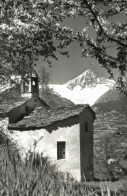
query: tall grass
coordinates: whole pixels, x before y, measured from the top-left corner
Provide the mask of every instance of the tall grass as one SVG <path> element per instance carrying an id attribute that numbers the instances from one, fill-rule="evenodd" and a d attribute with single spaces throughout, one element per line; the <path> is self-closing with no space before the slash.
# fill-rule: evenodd
<path id="1" fill-rule="evenodd" d="M 51 164 L 49 159 L 48 158 L 43 156 L 43 154 L 40 155 L 36 153 L 29 152 L 24 160 L 23 161 L 19 155 L 17 150 L 13 151 L 13 153 L 11 152 L 10 151 L 8 146 L 3 146 L 1 151 L 0 152 L 0 196 L 116 196 L 121 195 L 121 194 L 114 192 L 112 192 L 109 186 L 105 187 L 101 186 L 94 186 L 89 184 L 81 183 L 76 182 L 68 173 L 66 176 L 66 180 L 64 173 L 59 172 L 57 169 L 56 165 Z"/>

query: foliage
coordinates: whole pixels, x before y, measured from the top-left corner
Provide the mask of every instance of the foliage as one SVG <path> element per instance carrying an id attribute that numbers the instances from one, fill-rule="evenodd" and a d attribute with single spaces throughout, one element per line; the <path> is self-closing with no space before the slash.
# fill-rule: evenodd
<path id="1" fill-rule="evenodd" d="M 124 178 L 126 175 L 127 177 L 127 166 L 126 162 L 127 152 L 127 148 L 122 146 L 122 144 L 126 144 L 126 129 L 124 132 L 112 133 L 113 134 L 103 136 L 103 138 L 100 138 L 100 142 L 98 143 L 96 148 L 95 151 L 95 165 L 96 163 L 95 169 L 96 167 L 95 171 L 99 176 L 99 171 L 101 175 L 101 178 L 106 179 L 113 181 L 115 181 Z"/>
<path id="2" fill-rule="evenodd" d="M 107 71 L 110 75 L 110 78 L 114 78 L 113 75 L 112 69 L 116 69 L 119 70 L 120 74 L 118 78 L 118 82 L 122 91 L 126 94 L 126 90 L 124 87 L 124 82 L 123 77 L 125 74 L 127 63 L 127 29 L 126 16 L 127 14 L 126 1 L 122 0 L 121 1 L 111 0 L 100 1 L 94 0 L 83 0 L 77 3 L 73 3 L 76 1 L 66 1 L 66 5 L 67 9 L 71 9 L 69 12 L 69 16 L 79 16 L 84 17 L 84 28 L 82 32 L 76 32 L 75 39 L 79 42 L 82 49 L 82 56 L 85 57 L 90 56 L 96 59 L 98 63 L 105 67 Z M 118 23 L 119 18 L 123 20 Z"/>
<path id="3" fill-rule="evenodd" d="M 69 1 L 65 0 L 27 0 L 23 1 L 19 0 L 2 0 L 0 5 L 1 11 L 0 39 L 1 43 L 0 49 L 1 53 L 0 57 L 1 63 L 0 67 L 2 75 L 6 76 L 13 71 L 15 73 L 23 74 L 24 70 L 28 67 L 36 64 L 36 62 L 41 55 L 51 66 L 51 57 L 55 59 L 58 58 L 57 54 L 62 54 L 68 56 L 68 52 L 63 49 L 69 46 L 74 41 L 78 41 L 82 49 L 82 56 L 85 57 L 90 56 L 97 60 L 98 63 L 105 67 L 111 78 L 113 78 L 113 74 L 112 69 L 116 69 L 119 70 L 119 74 L 118 81 L 121 91 L 125 93 L 124 81 L 123 77 L 126 71 L 127 59 L 126 57 L 127 53 L 127 28 L 126 19 L 127 9 L 125 0 L 106 0 L 102 1 L 98 0 L 78 0 L 80 1 L 72 0 Z M 62 27 L 62 22 L 68 18 L 80 17 L 84 18 L 84 27 L 82 32 L 75 31 L 69 27 Z M 123 21 L 118 22 L 119 17 Z"/>
<path id="4" fill-rule="evenodd" d="M 98 185 L 93 184 L 89 184 L 85 185 L 86 184 L 75 182 L 74 179 L 73 180 L 69 174 L 65 180 L 64 174 L 57 171 L 56 166 L 51 164 L 48 158 L 41 155 L 29 152 L 24 160 L 24 162 L 18 155 L 18 153 L 12 154 L 10 158 L 9 152 L 10 153 L 8 148 L 3 148 L 0 152 L 1 153 L 0 160 L 0 169 L 1 173 L 0 178 L 0 192 L 1 196 L 7 195 L 8 196 L 20 196 L 18 195 L 26 196 L 40 196 L 42 195 L 47 196 L 51 195 L 52 196 L 64 196 L 62 195 L 70 196 L 85 195 L 85 196 L 89 195 L 104 196 L 102 195 L 109 196 L 117 196 L 119 195 L 124 196 L 124 194 L 120 194 L 111 190 L 110 186 L 106 185 L 108 186 L 101 185 L 101 189 Z"/>
<path id="5" fill-rule="evenodd" d="M 39 56 L 43 56 L 43 60 L 47 60 L 48 63 L 51 64 L 49 57 L 57 59 L 55 52 L 57 47 L 53 42 L 53 37 L 54 39 L 59 32 L 60 40 L 64 32 L 60 33 L 60 29 L 59 31 L 56 21 L 62 21 L 64 17 L 63 10 L 62 12 L 58 6 L 51 1 L 43 1 L 37 0 L 35 1 L 29 0 L 24 1 L 10 0 L 7 1 L 1 1 L 0 5 L 1 11 L 1 15 L 0 19 L 1 23 L 0 28 L 0 39 L 1 43 L 0 50 L 1 52 L 0 57 L 1 63 L 0 67 L 1 71 L 1 75 L 7 77 L 10 73 L 10 75 L 15 74 L 23 74 L 30 66 L 36 65 L 36 60 L 37 62 Z M 61 49 L 58 49 L 57 52 L 61 53 Z M 67 41 L 68 39 L 66 36 L 65 40 Z"/>

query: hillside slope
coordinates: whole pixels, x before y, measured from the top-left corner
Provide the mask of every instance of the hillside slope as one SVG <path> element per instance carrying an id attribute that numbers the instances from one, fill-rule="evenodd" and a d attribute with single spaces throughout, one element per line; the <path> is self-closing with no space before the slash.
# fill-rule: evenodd
<path id="1" fill-rule="evenodd" d="M 97 167 L 99 172 L 95 175 L 99 176 L 100 168 L 101 168 L 105 169 L 104 165 L 106 165 L 107 162 L 108 164 L 108 159 L 117 160 L 120 164 L 122 169 L 123 167 L 125 172 L 126 170 L 127 172 L 127 97 L 120 93 L 117 89 L 114 88 L 110 90 L 97 100 L 96 104 L 94 104 L 93 109 L 95 111 L 96 115 L 96 119 L 94 122 L 94 145 L 95 155 L 100 157 L 99 152 L 101 152 L 101 158 L 97 158 L 96 160 L 102 160 L 102 156 L 103 158 L 108 157 L 104 164 L 104 161 L 99 161 L 103 163 L 98 164 L 94 163 L 96 169 Z M 104 150 L 104 148 L 107 154 L 106 156 L 100 151 Z M 112 148 L 107 149 L 109 145 L 110 146 L 113 145 Z"/>
<path id="2" fill-rule="evenodd" d="M 126 130 L 127 132 L 127 97 L 114 87 L 114 88 L 111 89 L 99 98 L 93 106 L 94 111 L 95 109 L 96 115 L 96 120 L 94 124 L 94 126 L 95 132 L 99 132 L 99 136 L 101 136 L 101 132 L 103 134 L 107 132 L 107 133 L 114 132 L 114 131 L 117 132 Z"/>
<path id="3" fill-rule="evenodd" d="M 123 100 L 127 101 L 127 97 L 122 93 L 119 91 L 121 90 L 119 90 L 114 87 L 108 91 L 99 98 L 95 103 L 95 104 L 99 103 L 103 103 L 111 101 L 115 101 L 113 102 L 117 101 L 121 101 Z"/>

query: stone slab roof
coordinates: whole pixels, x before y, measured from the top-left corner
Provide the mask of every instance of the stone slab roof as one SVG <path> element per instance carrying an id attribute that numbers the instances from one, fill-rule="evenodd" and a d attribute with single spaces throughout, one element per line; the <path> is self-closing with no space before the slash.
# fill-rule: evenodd
<path id="1" fill-rule="evenodd" d="M 24 117 L 24 119 L 16 123 L 13 123 L 9 125 L 9 129 L 20 130 L 35 129 L 44 128 L 51 125 L 56 122 L 59 122 L 66 119 L 69 119 L 70 117 L 79 116 L 83 109 L 87 108 L 91 110 L 94 116 L 95 116 L 95 114 L 93 110 L 92 110 L 90 106 L 86 105 L 73 105 L 75 106 L 65 107 L 48 108 L 40 107 L 36 108 L 29 116 Z"/>
<path id="2" fill-rule="evenodd" d="M 40 97 L 40 99 L 41 99 L 46 102 L 46 104 L 50 107 L 58 107 L 63 106 L 68 107 L 66 106 L 71 106 L 76 105 L 74 103 L 67 99 L 62 97 L 61 96 L 56 94 L 52 91 L 51 90 L 48 92 L 43 92 Z"/>
<path id="3" fill-rule="evenodd" d="M 2 117 L 6 115 L 13 109 L 27 102 L 30 98 L 20 98 L 16 100 L 7 100 L 0 102 L 0 116 Z"/>

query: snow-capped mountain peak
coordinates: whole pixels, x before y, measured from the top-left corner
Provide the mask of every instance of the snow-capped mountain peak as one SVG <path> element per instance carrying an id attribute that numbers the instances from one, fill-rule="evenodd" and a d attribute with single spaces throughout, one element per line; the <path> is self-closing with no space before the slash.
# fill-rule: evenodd
<path id="1" fill-rule="evenodd" d="M 97 80 L 97 76 L 94 72 L 89 69 L 77 77 L 73 79 L 66 83 L 68 87 L 68 88 L 72 89 L 76 86 L 78 85 L 82 87 L 83 88 L 87 86 L 93 86 L 95 82 L 96 84 Z"/>
<path id="2" fill-rule="evenodd" d="M 92 70 L 89 69 L 87 70 L 83 73 L 77 77 L 73 79 L 66 83 L 67 87 L 68 88 L 72 90 L 77 86 L 79 85 L 82 89 L 87 88 L 92 88 L 96 87 L 97 84 L 106 84 L 108 85 L 113 84 L 115 83 L 111 80 L 105 78 L 99 77 L 97 77 L 97 73 L 96 75 Z"/>
<path id="3" fill-rule="evenodd" d="M 83 73 L 75 78 L 69 81 L 65 84 L 61 85 L 49 85 L 54 91 L 63 97 L 69 99 L 76 104 L 87 104 L 92 105 L 105 93 L 112 88 L 115 84 L 115 82 L 106 78 L 102 77 L 98 77 L 94 72 L 89 69 Z"/>

